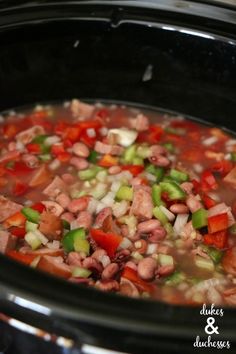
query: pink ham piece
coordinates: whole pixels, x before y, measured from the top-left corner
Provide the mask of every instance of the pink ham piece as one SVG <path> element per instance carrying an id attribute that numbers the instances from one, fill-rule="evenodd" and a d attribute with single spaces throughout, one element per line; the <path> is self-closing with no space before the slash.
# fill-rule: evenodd
<path id="1" fill-rule="evenodd" d="M 4 221 L 6 219 L 14 214 L 15 214 L 23 208 L 23 206 L 8 199 L 2 196 L 0 196 L 0 222 Z"/>
<path id="2" fill-rule="evenodd" d="M 45 134 L 45 131 L 43 127 L 38 125 L 36 125 L 31 128 L 28 129 L 21 132 L 16 135 L 16 140 L 24 144 L 25 145 L 31 142 L 37 135 L 41 135 Z"/>
<path id="3" fill-rule="evenodd" d="M 134 190 L 133 202 L 130 211 L 131 216 L 132 214 L 136 216 L 140 219 L 151 219 L 152 217 L 153 204 L 152 200 L 151 193 L 147 187 L 143 186 L 136 186 L 135 185 Z"/>
<path id="4" fill-rule="evenodd" d="M 52 198 L 56 198 L 61 192 L 66 193 L 67 189 L 67 186 L 63 180 L 58 176 L 56 176 L 50 184 L 44 189 L 43 193 L 48 196 Z"/>
<path id="5" fill-rule="evenodd" d="M 71 105 L 71 111 L 74 117 L 78 117 L 89 118 L 92 114 L 94 110 L 94 106 L 80 101 L 76 99 L 73 99 Z"/>
<path id="6" fill-rule="evenodd" d="M 101 228 L 103 224 L 104 221 L 107 217 L 112 215 L 112 209 L 109 207 L 105 207 L 107 208 L 104 208 L 98 213 L 96 217 L 94 226 L 97 228 Z"/>
<path id="7" fill-rule="evenodd" d="M 96 152 L 103 154 L 117 155 L 121 155 L 123 153 L 124 149 L 124 148 L 118 145 L 111 145 L 103 143 L 99 141 L 97 141 L 94 148 Z"/>
<path id="8" fill-rule="evenodd" d="M 59 258 L 45 255 L 41 257 L 37 265 L 37 269 L 39 269 L 43 271 L 51 274 L 57 276 L 65 278 L 70 278 L 72 274 L 70 267 L 66 264 L 61 261 L 61 257 L 59 257 Z"/>
<path id="9" fill-rule="evenodd" d="M 235 188 L 236 188 L 236 165 L 224 178 L 223 180 L 228 183 L 231 184 L 232 187 Z"/>
<path id="10" fill-rule="evenodd" d="M 0 253 L 4 253 L 4 254 L 10 250 L 14 249 L 16 244 L 16 237 L 12 236 L 9 232 L 5 231 L 0 231 Z"/>

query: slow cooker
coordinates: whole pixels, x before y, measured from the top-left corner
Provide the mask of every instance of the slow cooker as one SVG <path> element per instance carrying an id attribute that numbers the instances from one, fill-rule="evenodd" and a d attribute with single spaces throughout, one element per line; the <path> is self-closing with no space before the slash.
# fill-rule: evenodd
<path id="1" fill-rule="evenodd" d="M 27 1 L 0 1 L 0 111 L 28 104 L 69 99 L 75 97 L 94 100 L 123 102 L 177 112 L 222 126 L 232 131 L 236 130 L 236 11 L 232 1 L 184 1 L 180 0 L 104 1 Z M 156 353 L 236 353 L 236 309 L 224 308 L 224 316 L 215 318 L 219 331 L 217 340 L 230 342 L 230 349 L 200 348 L 193 346 L 197 336 L 207 340 L 206 325 L 206 316 L 202 315 L 199 307 L 176 306 L 147 300 L 138 300 L 101 292 L 81 286 L 67 283 L 61 280 L 25 267 L 0 254 L 0 352 L 8 354 L 49 353 Z"/>

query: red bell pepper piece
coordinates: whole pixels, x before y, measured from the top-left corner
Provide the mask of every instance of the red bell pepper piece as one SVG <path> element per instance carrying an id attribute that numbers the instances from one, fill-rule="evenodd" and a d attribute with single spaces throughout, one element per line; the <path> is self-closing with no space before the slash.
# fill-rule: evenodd
<path id="1" fill-rule="evenodd" d="M 11 250 L 7 252 L 6 255 L 11 258 L 26 265 L 30 265 L 37 256 L 38 255 L 31 255 L 25 254 L 21 252 L 19 252 L 15 250 Z"/>
<path id="2" fill-rule="evenodd" d="M 12 192 L 15 196 L 19 196 L 23 195 L 27 192 L 28 188 L 29 187 L 25 184 L 19 181 L 16 181 L 16 182 L 13 188 Z"/>
<path id="3" fill-rule="evenodd" d="M 89 137 L 87 134 L 86 130 L 85 130 L 81 133 L 80 137 L 80 141 L 88 146 L 88 147 L 93 148 L 93 147 L 98 139 L 98 137 L 97 136 L 93 137 Z"/>
<path id="4" fill-rule="evenodd" d="M 21 176 L 26 175 L 32 172 L 33 170 L 33 169 L 27 166 L 24 162 L 20 161 L 16 161 L 12 167 L 6 167 L 6 172 L 14 176 Z"/>
<path id="5" fill-rule="evenodd" d="M 163 134 L 163 128 L 157 125 L 150 125 L 148 131 L 140 132 L 137 138 L 137 141 L 141 143 L 144 142 L 151 143 L 149 144 L 154 144 L 160 140 Z"/>
<path id="6" fill-rule="evenodd" d="M 26 145 L 26 148 L 29 153 L 36 154 L 41 154 L 41 146 L 39 144 L 35 143 L 30 143 Z"/>
<path id="7" fill-rule="evenodd" d="M 114 257 L 116 251 L 118 247 L 122 240 L 122 237 L 119 235 L 112 233 L 106 233 L 103 231 L 99 229 L 96 229 L 92 228 L 91 231 L 91 235 L 94 240 L 101 248 L 105 249 L 110 257 Z"/>
<path id="8" fill-rule="evenodd" d="M 132 174 L 134 175 L 132 176 L 136 176 L 144 171 L 144 166 L 142 165 L 122 165 L 120 166 L 123 171 L 128 171 Z"/>
<path id="9" fill-rule="evenodd" d="M 20 226 L 18 227 L 24 226 L 26 221 L 26 217 L 20 212 L 18 212 L 9 217 L 5 220 L 4 220 L 3 224 L 5 228 L 8 228 L 12 226 Z"/>
<path id="10" fill-rule="evenodd" d="M 78 141 L 81 133 L 81 128 L 78 126 L 71 125 L 66 128 L 65 129 L 63 136 L 64 139 L 67 139 L 74 143 L 74 142 Z"/>
<path id="11" fill-rule="evenodd" d="M 69 153 L 65 151 L 66 152 L 61 153 L 57 155 L 57 159 L 62 162 L 67 162 L 71 159 L 72 155 Z"/>
<path id="12" fill-rule="evenodd" d="M 214 190 L 216 190 L 218 187 L 218 185 L 214 176 L 211 171 L 207 170 L 206 170 L 202 173 L 201 180 L 201 186 L 203 191 Z"/>
<path id="13" fill-rule="evenodd" d="M 97 116 L 103 119 L 107 118 L 109 115 L 109 110 L 105 108 L 103 108 L 99 110 L 96 114 Z"/>
<path id="14" fill-rule="evenodd" d="M 64 153 L 65 151 L 64 145 L 62 144 L 54 144 L 53 146 L 52 144 L 51 151 L 52 155 L 57 156 L 60 154 Z"/>
<path id="15" fill-rule="evenodd" d="M 141 290 L 149 293 L 154 291 L 155 290 L 155 286 L 152 284 L 148 283 L 140 278 L 137 273 L 137 271 L 127 266 L 125 266 L 122 272 L 121 277 L 123 277 L 129 280 Z"/>
<path id="16" fill-rule="evenodd" d="M 4 137 L 9 138 L 7 139 L 14 138 L 17 133 L 19 129 L 18 128 L 15 124 L 11 123 L 4 125 L 3 128 L 3 133 Z"/>
<path id="17" fill-rule="evenodd" d="M 63 121 L 60 121 L 55 125 L 54 130 L 57 135 L 62 135 L 66 132 L 65 131 L 69 126 L 69 124 L 68 123 Z"/>
<path id="18" fill-rule="evenodd" d="M 231 161 L 223 160 L 214 164 L 211 168 L 212 171 L 214 172 L 221 173 L 219 174 L 223 177 L 225 176 L 232 170 L 233 166 L 233 165 Z"/>
<path id="19" fill-rule="evenodd" d="M 208 231 L 210 234 L 227 229 L 228 227 L 228 217 L 227 213 L 223 213 L 221 214 L 209 217 L 208 220 Z"/>
<path id="20" fill-rule="evenodd" d="M 207 195 L 205 194 L 202 195 L 202 200 L 206 208 L 209 209 L 217 204 L 217 202 L 213 199 Z"/>
<path id="21" fill-rule="evenodd" d="M 40 213 L 42 213 L 45 209 L 46 211 L 46 209 L 45 205 L 39 202 L 40 203 L 37 203 L 31 206 L 31 208 L 39 212 Z"/>
<path id="22" fill-rule="evenodd" d="M 24 237 L 26 233 L 26 231 L 24 227 L 20 227 L 15 226 L 11 227 L 9 231 L 10 231 L 11 234 L 19 238 L 24 238 Z"/>
<path id="23" fill-rule="evenodd" d="M 118 159 L 112 156 L 113 155 L 105 154 L 100 160 L 98 163 L 99 166 L 104 167 L 110 167 L 118 165 Z"/>
<path id="24" fill-rule="evenodd" d="M 195 179 L 194 179 L 192 180 L 191 181 L 191 182 L 193 185 L 194 190 L 197 195 L 200 191 L 201 187 L 201 186 L 200 182 Z"/>
<path id="25" fill-rule="evenodd" d="M 220 249 L 224 249 L 227 245 L 228 235 L 227 230 L 222 230 L 224 231 L 219 231 L 215 233 L 209 234 L 204 235 L 204 239 L 203 240 L 204 244 L 211 246 L 213 246 Z"/>

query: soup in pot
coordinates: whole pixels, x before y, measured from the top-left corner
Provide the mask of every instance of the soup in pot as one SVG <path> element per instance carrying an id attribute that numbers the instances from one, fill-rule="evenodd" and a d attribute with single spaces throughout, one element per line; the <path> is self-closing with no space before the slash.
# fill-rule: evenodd
<path id="1" fill-rule="evenodd" d="M 0 252 L 11 258 L 34 268 L 66 279 L 74 283 L 137 298 L 150 298 L 174 304 L 190 304 L 212 303 L 220 305 L 236 305 L 236 144 L 235 137 L 218 128 L 173 115 L 123 106 L 82 103 L 79 99 L 61 105 L 39 106 L 15 112 L 4 113 L 1 118 L 0 159 Z"/>

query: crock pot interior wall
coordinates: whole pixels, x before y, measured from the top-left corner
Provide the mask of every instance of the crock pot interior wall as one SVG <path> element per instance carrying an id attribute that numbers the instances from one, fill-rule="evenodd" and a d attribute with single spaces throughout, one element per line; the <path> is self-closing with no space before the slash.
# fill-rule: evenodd
<path id="1" fill-rule="evenodd" d="M 39 22 L 28 24 L 20 25 L 1 32 L 0 41 L 0 92 L 1 98 L 0 109 L 5 109 L 26 104 L 45 101 L 58 100 L 75 97 L 88 98 L 96 98 L 135 102 L 172 110 L 193 116 L 213 121 L 217 124 L 223 124 L 232 128 L 236 127 L 232 119 L 236 110 L 236 93 L 235 45 L 215 39 L 203 38 L 198 36 L 167 30 L 143 23 L 121 22 L 118 26 L 112 27 L 109 21 L 64 20 Z M 148 65 L 152 65 L 153 73 L 151 80 L 147 81 L 142 80 L 144 72 Z"/>

